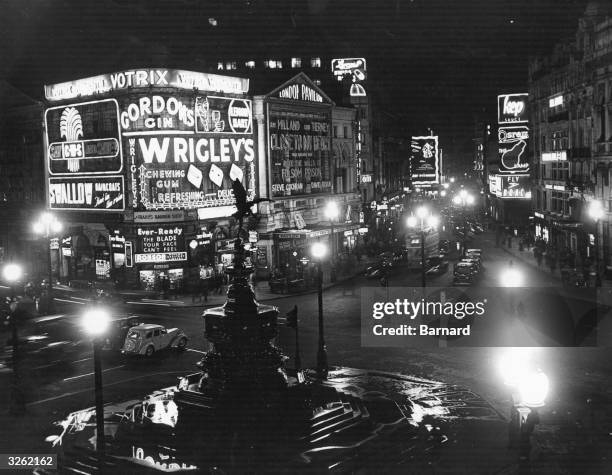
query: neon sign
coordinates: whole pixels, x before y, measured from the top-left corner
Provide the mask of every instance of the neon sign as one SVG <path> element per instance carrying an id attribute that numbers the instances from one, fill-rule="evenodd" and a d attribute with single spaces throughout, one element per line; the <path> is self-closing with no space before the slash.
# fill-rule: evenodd
<path id="1" fill-rule="evenodd" d="M 498 131 L 498 135 L 500 162 L 500 172 L 528 172 L 530 167 L 529 163 L 525 161 L 527 145 L 527 141 L 529 137 L 529 130 L 527 126 L 514 126 L 512 127 L 499 127 Z"/>
<path id="2" fill-rule="evenodd" d="M 350 96 L 354 97 L 359 96 L 366 96 L 366 92 L 365 89 L 361 83 L 365 81 L 366 77 L 366 62 L 365 58 L 338 58 L 336 59 L 332 59 L 331 64 L 332 73 L 339 82 L 346 76 L 351 76 Z"/>
<path id="3" fill-rule="evenodd" d="M 413 136 L 411 142 L 412 155 L 410 161 L 410 173 L 412 184 L 426 184 L 439 183 L 438 136 Z"/>
<path id="4" fill-rule="evenodd" d="M 103 94 L 113 91 L 121 91 L 132 89 L 155 87 L 172 87 L 192 91 L 194 90 L 226 93 L 241 94 L 247 93 L 249 88 L 249 79 L 181 70 L 167 69 L 140 69 L 138 70 L 129 70 L 45 86 L 45 98 L 50 101 L 58 101 Z"/>
<path id="5" fill-rule="evenodd" d="M 544 152 L 542 153 L 541 158 L 542 161 L 566 161 L 567 159 L 567 151 L 565 150 L 560 150 L 562 151 Z"/>
<path id="6" fill-rule="evenodd" d="M 45 111 L 45 122 L 48 145 L 47 154 L 49 171 L 50 175 L 71 175 L 76 176 L 120 173 L 123 166 L 120 142 L 118 102 L 114 99 L 103 100 L 50 108 Z"/>
<path id="7" fill-rule="evenodd" d="M 549 108 L 552 108 L 563 105 L 564 100 L 562 95 L 561 95 L 549 99 Z"/>
<path id="8" fill-rule="evenodd" d="M 531 186 L 529 182 L 529 175 L 505 175 L 501 176 L 498 176 L 498 187 L 496 191 L 497 196 L 504 199 L 531 199 Z"/>
<path id="9" fill-rule="evenodd" d="M 125 210 L 124 180 L 123 176 L 106 176 L 102 177 L 49 177 L 49 209 L 67 210 L 107 211 L 116 212 Z"/>
<path id="10" fill-rule="evenodd" d="M 528 93 L 520 93 L 518 94 L 512 94 L 498 95 L 498 123 L 500 124 L 517 123 L 528 122 L 527 107 L 527 101 Z"/>

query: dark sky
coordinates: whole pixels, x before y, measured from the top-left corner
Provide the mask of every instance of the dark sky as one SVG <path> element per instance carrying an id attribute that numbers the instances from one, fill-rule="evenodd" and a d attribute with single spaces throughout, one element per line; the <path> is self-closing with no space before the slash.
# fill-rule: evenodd
<path id="1" fill-rule="evenodd" d="M 293 44 L 316 43 L 338 55 L 354 55 L 367 57 L 369 81 L 381 105 L 404 119 L 409 129 L 432 127 L 457 147 L 466 140 L 466 130 L 471 130 L 474 115 L 486 110 L 495 111 L 495 96 L 502 92 L 518 92 L 526 89 L 526 66 L 529 55 L 549 50 L 554 43 L 575 33 L 579 16 L 584 12 L 587 0 L 222 0 L 2 0 L 0 28 L 0 75 L 32 96 L 41 97 L 44 84 L 129 68 L 159 66 L 211 71 L 209 60 L 222 51 L 227 56 L 280 46 L 289 38 Z M 215 29 L 207 23 L 210 16 L 220 19 Z"/>

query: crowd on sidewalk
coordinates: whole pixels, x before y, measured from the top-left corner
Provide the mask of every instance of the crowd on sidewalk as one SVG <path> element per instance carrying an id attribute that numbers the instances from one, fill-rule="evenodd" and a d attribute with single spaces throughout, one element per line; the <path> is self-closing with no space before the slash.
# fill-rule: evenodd
<path id="1" fill-rule="evenodd" d="M 498 225 L 496 236 L 496 247 L 503 247 L 533 264 L 542 270 L 561 279 L 563 285 L 590 286 L 597 286 L 601 284 L 601 268 L 598 272 L 595 260 L 588 256 L 577 254 L 567 247 L 560 247 L 536 237 L 529 231 L 519 233 L 510 228 Z"/>

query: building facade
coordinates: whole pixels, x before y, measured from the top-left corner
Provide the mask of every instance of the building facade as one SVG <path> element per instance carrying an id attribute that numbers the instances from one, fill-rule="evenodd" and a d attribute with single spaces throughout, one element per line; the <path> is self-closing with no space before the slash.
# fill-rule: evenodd
<path id="1" fill-rule="evenodd" d="M 533 123 L 533 136 L 534 188 L 533 207 L 535 235 L 571 257 L 570 265 L 598 268 L 601 275 L 610 265 L 610 213 L 611 209 L 610 166 L 612 159 L 612 129 L 609 109 L 612 102 L 612 59 L 609 53 L 609 46 L 612 42 L 612 21 L 607 10 L 598 2 L 590 2 L 578 25 L 575 37 L 570 41 L 557 44 L 550 55 L 533 59 L 529 68 L 530 115 Z M 599 202 L 605 210 L 603 216 L 595 220 L 589 211 L 595 202 Z"/>

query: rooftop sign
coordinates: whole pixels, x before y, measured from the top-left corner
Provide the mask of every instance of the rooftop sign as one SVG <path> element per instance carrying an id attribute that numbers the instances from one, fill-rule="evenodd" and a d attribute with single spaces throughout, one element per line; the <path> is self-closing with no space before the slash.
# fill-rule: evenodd
<path id="1" fill-rule="evenodd" d="M 51 85 L 45 85 L 45 96 L 48 101 L 59 101 L 98 95 L 116 91 L 123 91 L 136 88 L 159 87 L 169 87 L 188 90 L 193 90 L 239 94 L 247 94 L 249 87 L 249 79 L 205 73 L 170 69 L 138 69 L 107 74 Z"/>

